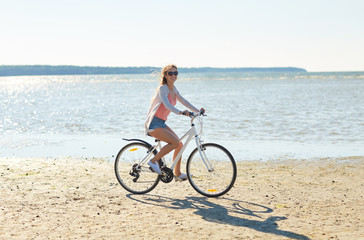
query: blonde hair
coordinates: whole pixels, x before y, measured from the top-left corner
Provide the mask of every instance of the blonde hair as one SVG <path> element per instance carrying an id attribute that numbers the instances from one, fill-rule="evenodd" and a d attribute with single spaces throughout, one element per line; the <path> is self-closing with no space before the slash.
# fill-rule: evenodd
<path id="1" fill-rule="evenodd" d="M 167 84 L 167 80 L 166 77 L 165 77 L 170 69 L 175 68 L 177 69 L 177 66 L 173 64 L 171 64 L 166 66 L 162 69 L 160 79 L 160 85 L 164 85 Z M 158 91 L 157 90 L 159 89 L 157 89 L 154 95 L 151 100 L 151 102 L 153 102 L 157 95 Z"/>
<path id="2" fill-rule="evenodd" d="M 177 70 L 177 66 L 173 64 L 171 64 L 166 66 L 162 69 L 161 74 L 161 78 L 160 85 L 165 85 L 167 82 L 166 76 L 169 70 L 173 68 L 176 68 Z"/>

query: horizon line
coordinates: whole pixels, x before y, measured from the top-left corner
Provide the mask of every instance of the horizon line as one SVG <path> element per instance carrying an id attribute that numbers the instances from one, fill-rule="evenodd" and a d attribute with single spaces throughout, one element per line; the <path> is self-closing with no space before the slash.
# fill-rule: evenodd
<path id="1" fill-rule="evenodd" d="M 207 66 L 191 67 L 181 66 L 177 66 L 178 68 L 187 69 L 263 69 L 284 69 L 286 68 L 299 69 L 303 70 L 308 73 L 322 73 L 326 72 L 326 73 L 330 72 L 334 73 L 357 72 L 364 72 L 364 68 L 363 70 L 331 70 L 327 71 L 323 70 L 309 71 L 306 69 L 302 67 L 287 66 L 283 67 L 284 66 L 259 67 L 227 67 Z M 0 67 L 34 67 L 38 66 L 49 67 L 67 67 L 100 68 L 150 68 L 161 69 L 164 67 L 148 66 L 120 66 L 92 65 L 86 65 L 58 64 L 54 65 L 50 64 L 2 64 Z"/>

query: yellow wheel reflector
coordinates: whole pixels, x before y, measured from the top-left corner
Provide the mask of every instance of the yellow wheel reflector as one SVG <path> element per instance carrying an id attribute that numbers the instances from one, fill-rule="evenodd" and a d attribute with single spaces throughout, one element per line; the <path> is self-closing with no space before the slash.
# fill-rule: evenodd
<path id="1" fill-rule="evenodd" d="M 208 192 L 216 192 L 218 190 L 216 189 L 208 189 Z"/>
<path id="2" fill-rule="evenodd" d="M 134 148 L 129 150 L 130 152 L 138 150 L 138 148 Z"/>

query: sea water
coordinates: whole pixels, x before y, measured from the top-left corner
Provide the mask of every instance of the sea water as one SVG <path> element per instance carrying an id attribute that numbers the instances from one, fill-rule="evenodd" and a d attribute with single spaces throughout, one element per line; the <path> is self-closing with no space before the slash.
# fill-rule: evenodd
<path id="1" fill-rule="evenodd" d="M 364 156 L 364 72 L 332 73 L 209 73 L 188 74 L 181 72 L 175 84 L 182 96 L 198 108 L 205 107 L 207 115 L 203 120 L 203 130 L 202 139 L 206 142 L 216 142 L 228 148 L 237 160 L 314 159 L 329 157 L 341 158 L 357 156 Z M 68 156 L 101 157 L 112 159 L 126 142 L 121 138 L 139 138 L 153 143 L 153 139 L 144 135 L 144 120 L 159 81 L 158 74 L 128 75 L 37 76 L 0 77 L 0 157 L 47 157 Z M 171 113 L 166 123 L 180 136 L 190 128 L 189 118 Z M 178 103 L 176 107 L 181 110 L 186 109 Z M 188 152 L 195 147 L 191 141 Z"/>

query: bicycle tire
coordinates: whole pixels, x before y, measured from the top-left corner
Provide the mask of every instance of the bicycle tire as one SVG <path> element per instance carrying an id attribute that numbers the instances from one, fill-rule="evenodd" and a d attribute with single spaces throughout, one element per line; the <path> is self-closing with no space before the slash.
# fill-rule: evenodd
<path id="1" fill-rule="evenodd" d="M 187 161 L 186 168 L 187 176 L 190 183 L 193 188 L 199 193 L 205 196 L 210 197 L 218 197 L 223 195 L 227 193 L 233 186 L 235 182 L 237 175 L 237 169 L 235 161 L 232 155 L 227 149 L 220 145 L 213 143 L 205 143 L 201 147 L 206 155 L 214 170 L 214 171 L 209 172 L 199 153 L 198 148 L 195 148 L 191 153 Z"/>
<path id="2" fill-rule="evenodd" d="M 150 146 L 144 143 L 138 142 L 133 142 L 124 146 L 119 152 L 116 157 L 114 165 L 114 169 L 116 177 L 121 186 L 128 191 L 135 194 L 143 194 L 147 193 L 151 191 L 159 184 L 160 178 L 157 174 L 149 170 L 149 166 L 145 164 L 147 166 L 136 167 L 140 160 L 147 156 Z M 158 152 L 154 151 L 153 153 L 154 155 Z"/>

